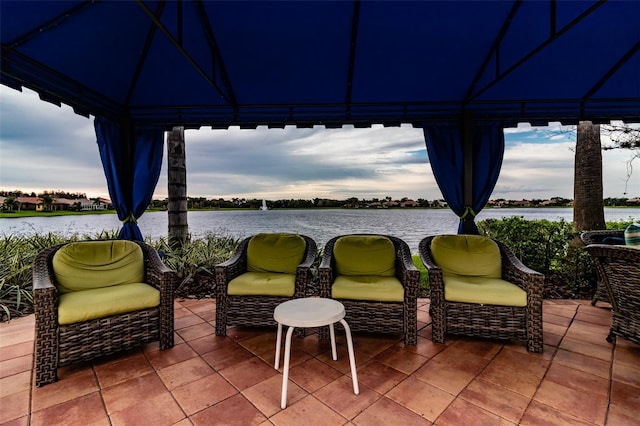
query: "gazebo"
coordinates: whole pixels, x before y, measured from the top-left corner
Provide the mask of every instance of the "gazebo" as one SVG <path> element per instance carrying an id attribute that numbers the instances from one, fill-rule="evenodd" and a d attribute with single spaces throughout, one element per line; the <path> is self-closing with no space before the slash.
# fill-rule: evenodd
<path id="1" fill-rule="evenodd" d="M 429 1 L 253 2 L 221 1 L 35 1 L 0 1 L 1 83 L 20 91 L 23 86 L 36 91 L 44 101 L 69 104 L 78 114 L 95 116 L 96 135 L 110 193 L 122 224 L 121 238 L 142 238 L 135 221 L 148 205 L 159 176 L 165 130 L 178 126 L 187 128 L 239 126 L 243 128 L 323 125 L 327 127 L 411 124 L 423 129 L 433 172 L 447 202 L 461 219 L 460 232 L 474 232 L 473 219 L 489 198 L 500 171 L 504 146 L 502 127 L 520 122 L 539 124 L 558 121 L 569 124 L 581 121 L 637 120 L 640 115 L 640 1 Z"/>

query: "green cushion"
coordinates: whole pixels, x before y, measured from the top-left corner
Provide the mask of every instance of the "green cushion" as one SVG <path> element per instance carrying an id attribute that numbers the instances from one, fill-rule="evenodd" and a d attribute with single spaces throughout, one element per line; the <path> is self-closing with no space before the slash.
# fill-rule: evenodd
<path id="1" fill-rule="evenodd" d="M 249 242 L 247 250 L 247 270 L 251 272 L 275 272 L 280 273 L 295 274 L 298 266 L 302 263 L 306 248 L 306 242 L 302 236 L 296 234 L 276 233 L 268 234 L 264 233 L 253 236 Z"/>
<path id="2" fill-rule="evenodd" d="M 394 277 L 384 276 L 349 276 L 341 275 L 337 276 L 332 286 L 332 297 L 338 299 L 345 299 L 375 301 L 386 302 L 404 302 L 404 290 L 402 285 L 398 279 Z"/>
<path id="3" fill-rule="evenodd" d="M 480 304 L 523 307 L 527 305 L 527 296 L 526 292 L 514 284 L 508 282 L 501 279 L 494 278 L 451 275 L 443 275 L 445 291 L 445 297 L 446 301 Z"/>
<path id="4" fill-rule="evenodd" d="M 431 245 L 431 251 L 434 261 L 442 270 L 444 274 L 452 274 L 493 278 L 501 278 L 502 266 L 500 251 L 498 245 L 488 237 L 476 235 L 440 235 L 433 238 Z"/>
<path id="5" fill-rule="evenodd" d="M 293 297 L 295 289 L 295 274 L 289 274 L 266 272 L 247 272 L 237 277 L 229 282 L 227 290 L 227 295 L 244 296 L 250 295 L 277 296 Z"/>
<path id="6" fill-rule="evenodd" d="M 135 242 L 122 240 L 114 240 L 112 241 L 87 241 L 70 243 L 57 250 L 52 261 L 55 276 L 60 293 L 98 288 L 129 283 L 139 283 L 144 281 L 144 260 L 141 248 Z"/>
<path id="7" fill-rule="evenodd" d="M 336 275 L 346 275 L 395 276 L 395 264 L 396 254 L 394 246 L 391 240 L 383 236 L 355 236 L 341 236 L 335 243 L 333 251 L 336 267 Z"/>
<path id="8" fill-rule="evenodd" d="M 626 228 L 624 233 L 625 243 L 628 246 L 640 246 L 640 224 L 633 223 Z"/>
<path id="9" fill-rule="evenodd" d="M 152 286 L 142 283 L 130 283 L 116 286 L 106 287 L 66 293 L 60 295 L 58 307 L 58 324 L 71 324 L 149 308 L 159 306 L 160 300 L 160 292 Z"/>

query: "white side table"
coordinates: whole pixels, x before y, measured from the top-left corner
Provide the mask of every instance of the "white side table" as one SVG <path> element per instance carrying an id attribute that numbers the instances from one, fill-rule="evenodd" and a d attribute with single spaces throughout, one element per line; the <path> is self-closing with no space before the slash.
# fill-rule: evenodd
<path id="1" fill-rule="evenodd" d="M 353 345 L 350 328 L 345 319 L 345 309 L 343 304 L 333 299 L 312 297 L 295 299 L 282 303 L 275 308 L 274 318 L 278 324 L 274 369 L 279 369 L 282 328 L 283 324 L 289 327 L 286 333 L 281 404 L 281 408 L 285 409 L 286 403 L 291 341 L 292 333 L 296 327 L 317 327 L 329 325 L 332 354 L 332 359 L 337 361 L 337 356 L 334 327 L 334 323 L 339 322 L 343 325 L 346 335 L 353 384 L 354 394 L 359 394 L 359 388 L 357 378 Z"/>

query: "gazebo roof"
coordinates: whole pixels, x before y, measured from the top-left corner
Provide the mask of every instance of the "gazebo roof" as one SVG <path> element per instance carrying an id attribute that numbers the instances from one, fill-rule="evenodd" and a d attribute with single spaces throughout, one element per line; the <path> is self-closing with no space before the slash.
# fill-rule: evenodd
<path id="1" fill-rule="evenodd" d="M 640 116 L 640 2 L 634 1 L 426 1 L 422 2 L 330 1 L 278 2 L 198 1 L 4 1 L 0 2 L 2 56 L 1 83 L 14 88 L 28 87 L 38 92 L 43 100 L 71 105 L 77 113 L 132 119 L 137 125 L 241 127 L 298 125 L 302 127 L 323 124 L 330 128 L 352 123 L 356 126 L 438 123 L 460 120 L 465 113 L 477 120 L 543 123 L 550 121 L 574 122 L 583 119 L 599 122 L 615 119 L 630 121 Z"/>

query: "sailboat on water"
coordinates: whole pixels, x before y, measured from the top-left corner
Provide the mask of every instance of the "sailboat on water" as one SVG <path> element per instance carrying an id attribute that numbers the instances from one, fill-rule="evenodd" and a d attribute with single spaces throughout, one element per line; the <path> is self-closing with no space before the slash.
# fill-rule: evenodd
<path id="1" fill-rule="evenodd" d="M 268 209 L 266 202 L 266 201 L 264 198 L 262 201 L 262 204 L 260 208 L 261 211 L 267 211 Z"/>

